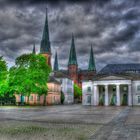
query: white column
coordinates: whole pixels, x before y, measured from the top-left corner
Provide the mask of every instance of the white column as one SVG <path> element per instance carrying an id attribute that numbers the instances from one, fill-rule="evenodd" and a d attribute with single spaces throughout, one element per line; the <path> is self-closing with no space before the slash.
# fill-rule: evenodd
<path id="1" fill-rule="evenodd" d="M 93 87 L 91 97 L 91 105 L 94 105 L 94 85 Z"/>
<path id="2" fill-rule="evenodd" d="M 130 85 L 128 85 L 128 105 L 131 106 L 132 106 L 132 86 Z"/>
<path id="3" fill-rule="evenodd" d="M 117 104 L 115 105 L 120 106 L 120 85 L 116 85 L 116 92 Z"/>
<path id="4" fill-rule="evenodd" d="M 97 100 L 96 104 L 99 105 L 99 88 L 97 84 L 97 93 L 96 91 Z"/>
<path id="5" fill-rule="evenodd" d="M 108 90 L 108 85 L 105 85 L 105 106 L 108 106 L 109 105 L 109 101 Z"/>
<path id="6" fill-rule="evenodd" d="M 98 87 L 99 86 L 95 85 L 94 86 L 93 99 L 93 105 L 97 106 L 99 101 L 97 100 L 99 100 L 98 97 L 99 99 L 98 94 L 99 94 L 98 91 Z"/>

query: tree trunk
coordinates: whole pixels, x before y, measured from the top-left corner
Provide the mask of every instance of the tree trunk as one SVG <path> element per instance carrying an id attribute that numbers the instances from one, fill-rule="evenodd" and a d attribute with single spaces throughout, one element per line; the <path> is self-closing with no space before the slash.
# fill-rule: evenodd
<path id="1" fill-rule="evenodd" d="M 21 93 L 21 105 L 24 105 L 23 96 Z"/>
<path id="2" fill-rule="evenodd" d="M 44 94 L 44 101 L 43 106 L 46 106 L 46 94 Z"/>
<path id="3" fill-rule="evenodd" d="M 27 105 L 29 105 L 29 96 L 27 96 Z"/>

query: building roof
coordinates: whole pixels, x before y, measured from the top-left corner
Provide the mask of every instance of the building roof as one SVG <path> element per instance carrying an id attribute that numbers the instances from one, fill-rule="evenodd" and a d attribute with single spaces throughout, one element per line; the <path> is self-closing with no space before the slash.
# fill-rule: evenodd
<path id="1" fill-rule="evenodd" d="M 48 82 L 49 83 L 62 84 L 60 82 L 56 80 L 53 76 L 50 76 Z"/>
<path id="2" fill-rule="evenodd" d="M 43 32 L 42 41 L 41 39 L 40 53 L 44 54 L 45 53 L 51 53 L 51 49 L 49 35 L 49 30 L 48 23 L 48 19 L 47 8 L 46 10 L 46 16 L 44 28 Z"/>
<path id="3" fill-rule="evenodd" d="M 87 75 L 88 74 L 95 73 L 95 71 L 93 70 L 79 69 L 78 70 L 78 74 Z"/>
<path id="4" fill-rule="evenodd" d="M 33 45 L 33 49 L 32 53 L 35 54 L 36 54 L 35 42 Z"/>
<path id="5" fill-rule="evenodd" d="M 74 36 L 72 33 L 72 39 L 70 52 L 69 56 L 69 60 L 68 65 L 77 65 L 77 59 L 75 47 Z"/>
<path id="6" fill-rule="evenodd" d="M 102 77 L 103 78 L 106 78 L 104 80 L 114 80 L 114 79 L 116 77 L 118 78 L 116 79 L 115 80 L 122 80 L 122 78 L 129 80 L 140 80 L 140 74 L 136 73 L 125 73 L 123 74 L 98 74 L 94 75 L 93 80 L 93 81 L 97 81 L 102 79 L 103 81 Z M 82 80 L 85 81 L 89 81 L 87 80 Z"/>
<path id="7" fill-rule="evenodd" d="M 140 64 L 136 64 L 132 63 L 134 64 L 109 64 L 104 67 L 99 73 L 100 74 L 116 74 L 131 73 L 140 73 Z"/>
<path id="8" fill-rule="evenodd" d="M 54 71 L 54 77 L 59 78 L 66 78 L 71 79 L 68 75 L 68 71 L 66 70 L 60 70 L 58 71 Z"/>
<path id="9" fill-rule="evenodd" d="M 57 52 L 56 52 L 55 56 L 54 67 L 54 71 L 58 71 L 59 69 L 58 61 Z"/>
<path id="10" fill-rule="evenodd" d="M 90 71 L 96 71 L 95 63 L 93 51 L 92 44 L 91 47 L 90 56 L 88 69 Z"/>

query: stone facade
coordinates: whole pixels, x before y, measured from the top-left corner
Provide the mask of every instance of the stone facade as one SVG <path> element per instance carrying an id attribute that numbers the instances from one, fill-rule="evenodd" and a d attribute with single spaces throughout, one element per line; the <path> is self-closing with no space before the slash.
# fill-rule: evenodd
<path id="1" fill-rule="evenodd" d="M 73 104 L 74 102 L 74 82 L 70 79 L 65 77 L 61 78 L 63 77 L 59 78 L 56 79 L 61 82 L 61 89 L 64 94 L 65 97 L 64 104 Z"/>
<path id="2" fill-rule="evenodd" d="M 115 105 L 117 106 L 126 105 L 130 106 L 135 105 L 140 105 L 140 75 L 136 75 L 137 79 L 135 79 L 135 77 L 131 75 L 127 76 L 121 75 L 115 75 L 117 76 L 112 75 L 106 76 L 108 75 L 99 77 L 98 78 L 91 81 L 84 81 L 83 84 L 82 88 L 83 96 L 83 102 L 82 100 L 83 105 L 95 105 L 93 106 L 102 105 L 108 106 L 111 105 Z M 139 76 L 139 80 L 138 78 Z"/>

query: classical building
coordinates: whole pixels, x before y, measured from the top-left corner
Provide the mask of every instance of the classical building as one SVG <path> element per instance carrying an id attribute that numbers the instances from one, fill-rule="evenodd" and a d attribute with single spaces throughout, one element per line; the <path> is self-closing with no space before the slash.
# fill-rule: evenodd
<path id="1" fill-rule="evenodd" d="M 110 105 L 114 105 L 118 106 L 123 105 L 130 105 L 128 106 L 136 105 L 140 105 L 140 64 L 111 64 L 104 67 L 96 76 L 95 75 L 91 81 L 83 81 L 82 86 L 83 95 L 83 99 L 82 101 L 83 105 L 95 105 L 93 106 L 102 105 L 108 106 Z"/>

